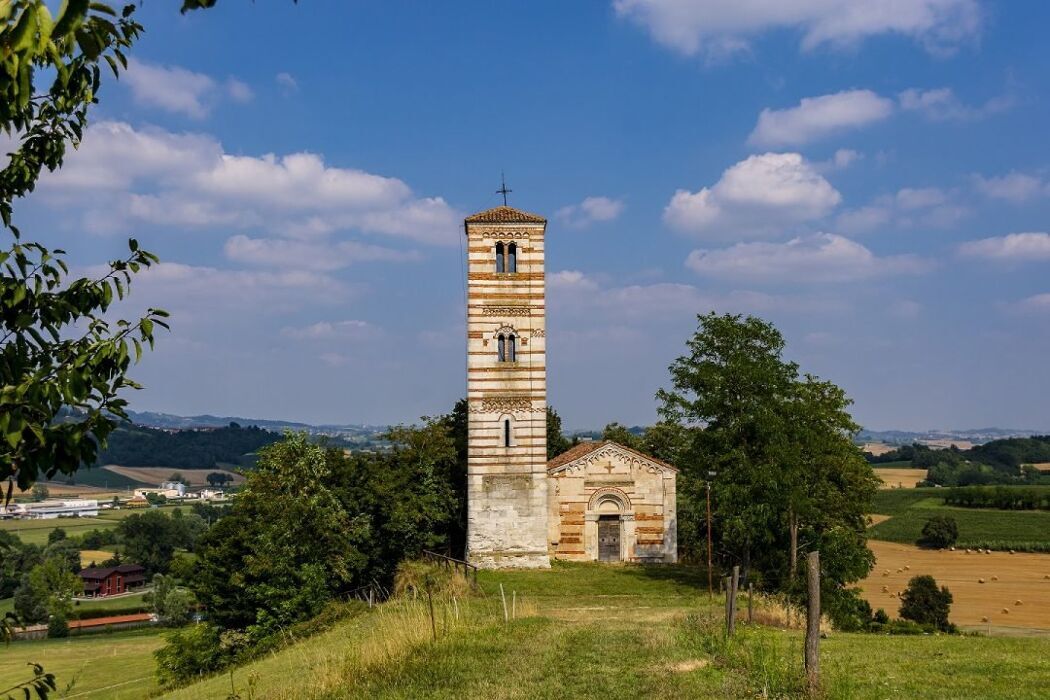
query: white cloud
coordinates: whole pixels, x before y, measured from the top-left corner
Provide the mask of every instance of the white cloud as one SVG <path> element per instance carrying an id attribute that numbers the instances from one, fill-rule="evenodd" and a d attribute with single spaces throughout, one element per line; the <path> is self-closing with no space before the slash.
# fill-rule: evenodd
<path id="1" fill-rule="evenodd" d="M 317 237 L 341 230 L 356 230 L 455 246 L 459 216 L 441 197 L 417 198 L 404 181 L 359 170 L 328 165 L 320 155 L 310 153 L 252 156 L 227 154 L 213 137 L 201 134 L 178 134 L 156 129 L 138 130 L 122 122 L 101 122 L 88 128 L 80 149 L 68 154 L 64 168 L 41 178 L 42 190 L 54 198 L 81 203 L 85 222 L 94 232 L 121 231 L 138 222 L 187 227 L 262 228 L 282 236 Z"/>
<path id="2" fill-rule="evenodd" d="M 992 98 L 977 107 L 966 106 L 960 101 L 951 88 L 928 89 L 930 90 L 908 89 L 898 95 L 901 110 L 918 112 L 932 121 L 961 121 L 979 119 L 1008 110 L 1014 103 L 1013 98 L 1005 95 Z"/>
<path id="3" fill-rule="evenodd" d="M 969 215 L 971 210 L 957 202 L 957 193 L 933 187 L 921 188 L 903 188 L 894 194 L 877 197 L 868 205 L 840 213 L 836 218 L 836 229 L 852 235 L 866 233 L 882 228 L 950 228 Z"/>
<path id="4" fill-rule="evenodd" d="M 242 103 L 250 101 L 254 97 L 251 88 L 243 82 L 231 76 L 222 87 L 210 76 L 175 66 L 155 65 L 132 59 L 121 79 L 128 85 L 135 100 L 139 104 L 185 115 L 195 119 L 202 119 L 207 116 L 215 103 L 224 97 Z"/>
<path id="5" fill-rule="evenodd" d="M 1050 195 L 1050 182 L 1045 182 L 1039 177 L 1013 171 L 1005 175 L 986 178 L 979 175 L 974 175 L 974 185 L 979 192 L 987 197 L 1020 203 L 1041 196 Z"/>
<path id="6" fill-rule="evenodd" d="M 617 219 L 624 209 L 623 201 L 601 196 L 588 197 L 578 204 L 569 205 L 558 209 L 555 213 L 555 217 L 571 228 L 585 228 L 596 222 L 605 222 Z"/>
<path id="7" fill-rule="evenodd" d="M 750 144 L 766 147 L 797 146 L 847 130 L 863 127 L 888 118 L 894 111 L 894 101 L 879 96 L 870 90 L 849 90 L 836 93 L 802 99 L 798 106 L 780 110 L 764 109 L 759 116 L 758 121 L 748 140 Z"/>
<path id="8" fill-rule="evenodd" d="M 281 330 L 281 334 L 287 337 L 300 340 L 363 340 L 373 338 L 381 334 L 381 330 L 365 321 L 359 320 L 344 320 L 340 321 L 322 321 L 302 327 L 286 327 Z"/>
<path id="9" fill-rule="evenodd" d="M 582 290 L 594 290 L 598 288 L 597 282 L 578 270 L 566 270 L 548 274 L 546 280 L 548 288 L 552 290 L 563 290 L 567 289 Z"/>
<path id="10" fill-rule="evenodd" d="M 926 268 L 925 263 L 913 256 L 878 257 L 867 248 L 860 244 L 836 234 L 819 233 L 795 238 L 783 243 L 756 242 L 742 243 L 721 250 L 694 250 L 687 258 L 686 265 L 695 272 L 708 277 L 765 282 L 843 282 L 893 274 L 921 272 Z"/>
<path id="11" fill-rule="evenodd" d="M 1050 260 L 1050 233 L 1035 232 L 1009 234 L 1005 236 L 993 237 L 967 242 L 960 246 L 959 252 L 962 256 L 986 259 L 1017 261 L 1039 261 Z"/>
<path id="12" fill-rule="evenodd" d="M 1026 298 L 1022 300 L 1015 305 L 1016 310 L 1025 313 L 1050 313 L 1050 293 L 1041 293 Z"/>
<path id="13" fill-rule="evenodd" d="M 228 239 L 223 250 L 229 259 L 247 264 L 270 267 L 332 271 L 344 268 L 355 263 L 379 261 L 399 262 L 420 260 L 420 255 L 415 251 L 404 251 L 353 241 L 327 242 L 278 239 L 258 239 L 239 234 Z"/>
<path id="14" fill-rule="evenodd" d="M 977 0 L 897 0 L 893 2 L 859 2 L 855 0 L 740 0 L 733 2 L 702 2 L 695 0 L 614 0 L 614 7 L 618 15 L 644 27 L 656 41 L 683 54 L 694 55 L 702 51 L 726 53 L 727 46 L 735 52 L 746 49 L 748 39 L 770 30 L 790 29 L 802 32 L 801 48 L 808 50 L 824 45 L 845 46 L 854 45 L 869 37 L 886 34 L 899 34 L 921 42 L 930 52 L 943 53 L 976 36 L 981 28 L 982 14 Z"/>
<path id="15" fill-rule="evenodd" d="M 759 237 L 779 232 L 792 225 L 825 217 L 841 200 L 840 193 L 797 153 L 768 153 L 749 157 L 724 171 L 718 182 L 697 192 L 678 190 L 664 210 L 664 221 L 675 229 L 712 239 L 730 240 L 748 237 Z"/>
<path id="16" fill-rule="evenodd" d="M 279 87 L 285 94 L 289 94 L 298 90 L 298 84 L 295 78 L 288 72 L 279 72 L 275 77 L 275 81 Z"/>

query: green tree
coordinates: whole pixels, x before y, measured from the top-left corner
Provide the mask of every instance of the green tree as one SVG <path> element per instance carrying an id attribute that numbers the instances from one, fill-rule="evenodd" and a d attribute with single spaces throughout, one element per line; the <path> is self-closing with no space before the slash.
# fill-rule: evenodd
<path id="1" fill-rule="evenodd" d="M 46 560 L 56 560 L 62 567 L 75 574 L 81 570 L 80 549 L 78 543 L 68 539 L 62 538 L 50 544 L 44 549 L 43 558 Z"/>
<path id="2" fill-rule="evenodd" d="M 105 3 L 66 2 L 54 18 L 44 0 L 11 0 L 0 5 L 0 128 L 18 141 L 0 175 L 0 223 L 10 233 L 11 243 L 0 252 L 0 445 L 0 479 L 9 480 L 8 499 L 15 482 L 24 492 L 40 477 L 74 473 L 82 463 L 91 463 L 127 406 L 120 391 L 138 386 L 126 376 L 133 357 L 138 360 L 143 344 L 152 347 L 155 326 L 165 326 L 166 312 L 151 309 L 138 321 L 110 321 L 105 316 L 115 298 L 124 298 L 133 275 L 158 260 L 131 239 L 127 257 L 111 262 L 107 271 L 97 278 L 69 278 L 64 252 L 23 240 L 13 221 L 14 201 L 32 192 L 42 171 L 62 166 L 67 144 L 78 146 L 87 122 L 89 107 L 97 101 L 104 65 L 116 76 L 126 63 L 125 53 L 142 29 L 132 18 L 135 7 L 129 4 L 120 15 Z"/>
<path id="3" fill-rule="evenodd" d="M 604 427 L 601 440 L 609 440 L 634 449 L 638 449 L 641 441 L 638 436 L 633 433 L 626 427 L 617 422 L 613 422 Z"/>
<path id="4" fill-rule="evenodd" d="M 32 585 L 29 570 L 21 576 L 20 582 L 13 595 L 13 609 L 20 622 L 24 624 L 37 624 L 46 620 L 48 615 L 45 597 L 39 595 Z"/>
<path id="5" fill-rule="evenodd" d="M 167 572 L 175 550 L 180 544 L 178 528 L 170 517 L 157 510 L 150 510 L 143 513 L 133 514 L 121 520 L 117 529 L 123 543 L 123 552 L 126 559 L 144 567 L 148 575 Z"/>
<path id="6" fill-rule="evenodd" d="M 857 428 L 847 410 L 851 402 L 839 387 L 808 375 L 800 377 L 797 365 L 783 359 L 784 339 L 774 326 L 758 318 L 711 314 L 698 316 L 699 328 L 687 344 L 689 352 L 670 365 L 672 389 L 658 391 L 661 416 L 689 434 L 676 451 L 680 475 L 679 495 L 695 515 L 709 471 L 715 473 L 712 487 L 715 529 L 715 549 L 722 564 L 740 563 L 747 577 L 756 569 L 761 583 L 791 591 L 803 542 L 806 549 L 822 551 L 823 592 L 829 599 L 856 597 L 845 586 L 870 572 L 873 560 L 865 541 L 865 516 L 878 481 L 851 440 Z M 843 600 L 830 607 L 851 608 Z"/>
<path id="7" fill-rule="evenodd" d="M 185 477 L 179 472 L 173 472 L 167 479 L 168 482 L 179 483 L 186 485 L 188 483 Z"/>
<path id="8" fill-rule="evenodd" d="M 958 527 L 955 519 L 949 516 L 942 516 L 938 515 L 928 519 L 922 528 L 921 535 L 917 542 L 920 547 L 936 549 L 943 549 L 953 546 L 958 538 Z"/>
<path id="9" fill-rule="evenodd" d="M 950 607 L 953 601 L 953 596 L 946 587 L 938 587 L 934 577 L 927 575 L 915 576 L 910 580 L 907 588 L 901 596 L 900 617 L 925 625 L 929 625 L 941 631 L 953 631 L 954 627 L 949 621 Z"/>
<path id="10" fill-rule="evenodd" d="M 347 589 L 367 562 L 359 547 L 368 540 L 368 519 L 349 513 L 332 489 L 330 460 L 343 452 L 310 444 L 305 434 L 289 434 L 285 440 L 262 450 L 257 468 L 251 472 L 232 509 L 205 533 L 199 542 L 197 575 L 193 583 L 197 599 L 207 608 L 213 620 L 226 629 L 247 629 L 254 638 L 263 638 L 288 625 L 317 614 L 336 592 Z"/>
<path id="11" fill-rule="evenodd" d="M 35 483 L 31 490 L 32 499 L 37 502 L 43 501 L 49 498 L 50 494 L 48 487 L 42 483 Z"/>
<path id="12" fill-rule="evenodd" d="M 82 591 L 82 583 L 79 577 L 71 572 L 59 559 L 48 559 L 36 566 L 28 573 L 15 596 L 15 610 L 21 620 L 28 622 L 42 622 L 49 616 L 59 616 L 67 620 L 72 612 L 72 598 Z"/>
<path id="13" fill-rule="evenodd" d="M 65 530 L 60 527 L 56 527 L 48 533 L 48 543 L 49 545 L 53 544 L 58 541 L 67 539 L 67 534 Z"/>
<path id="14" fill-rule="evenodd" d="M 179 588 L 174 577 L 155 574 L 152 580 L 152 589 L 144 597 L 144 602 L 149 605 L 161 624 L 168 627 L 179 627 L 189 622 L 192 604 L 192 595 L 187 591 Z"/>
<path id="15" fill-rule="evenodd" d="M 568 450 L 571 446 L 570 442 L 565 436 L 563 432 L 562 421 L 559 415 L 552 407 L 548 405 L 546 411 L 546 433 L 547 455 L 548 460 L 552 459 Z"/>

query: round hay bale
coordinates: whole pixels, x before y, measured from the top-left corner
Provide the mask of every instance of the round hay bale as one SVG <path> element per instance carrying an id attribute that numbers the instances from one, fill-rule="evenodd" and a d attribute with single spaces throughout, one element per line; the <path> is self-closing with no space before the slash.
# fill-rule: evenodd
<path id="1" fill-rule="evenodd" d="M 898 568 L 897 571 L 897 573 L 902 573 L 903 571 L 903 569 L 902 568 Z"/>
<path id="2" fill-rule="evenodd" d="M 1016 600 L 1014 604 L 1015 606 L 1019 606 L 1023 605 L 1023 604 L 1022 600 L 1018 599 L 1019 600 Z"/>
<path id="3" fill-rule="evenodd" d="M 956 551 L 956 548 L 953 546 L 952 545 L 949 549 L 949 551 L 953 551 L 952 552 Z"/>
<path id="4" fill-rule="evenodd" d="M 981 618 L 981 622 L 985 623 L 989 622 L 989 618 L 985 616 Z"/>
<path id="5" fill-rule="evenodd" d="M 886 585 L 882 586 L 882 591 L 883 593 L 887 593 L 888 591 L 888 586 L 884 586 Z"/>
<path id="6" fill-rule="evenodd" d="M 1013 549 L 1010 549 L 1009 551 L 1009 555 L 1010 553 L 1011 555 L 1015 553 Z"/>
<path id="7" fill-rule="evenodd" d="M 971 553 L 971 549 L 967 548 L 965 551 L 966 554 L 970 554 Z"/>
<path id="8" fill-rule="evenodd" d="M 998 577 L 997 575 L 993 575 L 991 578 L 992 581 L 998 581 Z"/>
<path id="9" fill-rule="evenodd" d="M 908 565 L 906 565 L 903 567 L 905 571 L 906 571 L 910 570 L 910 566 Z"/>
<path id="10" fill-rule="evenodd" d="M 986 549 L 985 552 L 987 554 L 992 554 L 992 550 L 988 549 Z"/>
<path id="11" fill-rule="evenodd" d="M 983 578 L 979 578 L 978 581 L 979 584 L 983 584 L 985 583 L 985 579 Z"/>
<path id="12" fill-rule="evenodd" d="M 1009 614 L 1009 609 L 1007 608 L 1003 608 L 1002 611 L 1003 614 Z"/>

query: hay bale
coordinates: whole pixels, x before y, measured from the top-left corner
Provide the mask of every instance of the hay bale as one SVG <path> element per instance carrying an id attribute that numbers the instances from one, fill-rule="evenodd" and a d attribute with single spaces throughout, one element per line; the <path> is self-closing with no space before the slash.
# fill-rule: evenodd
<path id="1" fill-rule="evenodd" d="M 988 549 L 986 549 L 985 552 L 987 554 L 992 554 L 992 550 Z"/>
<path id="2" fill-rule="evenodd" d="M 989 618 L 985 616 L 981 618 L 981 622 L 985 623 L 989 622 Z"/>
<path id="3" fill-rule="evenodd" d="M 997 575 L 993 575 L 991 578 L 992 581 L 998 581 L 998 577 Z"/>
<path id="4" fill-rule="evenodd" d="M 1003 608 L 1002 611 L 1003 614 L 1009 614 L 1009 609 L 1007 608 Z"/>
<path id="5" fill-rule="evenodd" d="M 952 552 L 956 551 L 956 548 L 953 546 L 952 545 L 949 549 L 949 551 L 953 551 Z"/>
<path id="6" fill-rule="evenodd" d="M 971 553 L 971 549 L 967 548 L 965 551 L 966 554 L 970 554 Z"/>
<path id="7" fill-rule="evenodd" d="M 1009 555 L 1010 553 L 1011 555 L 1015 553 L 1013 549 L 1010 549 L 1009 551 Z"/>
<path id="8" fill-rule="evenodd" d="M 888 586 L 884 586 L 886 585 L 882 586 L 882 591 L 883 593 L 887 593 L 888 591 Z"/>
<path id="9" fill-rule="evenodd" d="M 978 581 L 979 584 L 983 584 L 985 583 L 985 579 L 983 578 L 979 578 Z"/>
<path id="10" fill-rule="evenodd" d="M 910 566 L 908 565 L 906 565 L 903 567 L 905 571 L 909 571 L 910 570 Z"/>
<path id="11" fill-rule="evenodd" d="M 1016 600 L 1014 604 L 1015 606 L 1019 606 L 1023 605 L 1022 600 L 1018 599 L 1019 600 Z"/>

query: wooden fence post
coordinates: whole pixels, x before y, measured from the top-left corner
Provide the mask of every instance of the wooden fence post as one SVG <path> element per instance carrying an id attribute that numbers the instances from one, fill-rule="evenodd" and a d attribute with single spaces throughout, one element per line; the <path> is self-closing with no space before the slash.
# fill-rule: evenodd
<path id="1" fill-rule="evenodd" d="M 753 621 L 753 583 L 749 581 L 748 586 L 748 622 L 750 625 Z"/>
<path id="2" fill-rule="evenodd" d="M 739 585 L 739 565 L 734 565 L 732 572 L 730 592 L 730 613 L 728 623 L 728 630 L 730 635 L 735 634 L 735 622 L 737 610 L 737 596 Z"/>
<path id="3" fill-rule="evenodd" d="M 808 591 L 807 626 L 805 644 L 805 666 L 809 688 L 811 693 L 816 691 L 819 687 L 819 649 L 821 609 L 820 600 L 820 565 L 819 552 L 810 552 L 807 557 Z"/>

